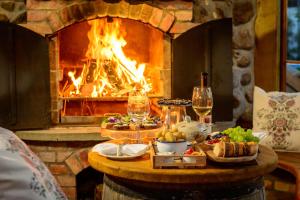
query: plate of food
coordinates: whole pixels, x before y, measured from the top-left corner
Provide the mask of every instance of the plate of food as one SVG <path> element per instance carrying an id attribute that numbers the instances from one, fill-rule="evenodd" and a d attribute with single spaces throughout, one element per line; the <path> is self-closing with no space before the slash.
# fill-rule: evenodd
<path id="1" fill-rule="evenodd" d="M 137 133 L 137 128 L 136 124 L 130 116 L 126 115 L 122 116 L 123 115 L 118 115 L 114 116 L 111 116 L 107 117 L 102 121 L 101 126 L 101 136 L 105 137 L 109 137 L 113 139 L 120 139 L 147 140 L 150 138 L 154 138 L 154 136 L 156 132 L 161 130 L 162 128 L 162 124 L 159 117 L 155 116 L 150 116 L 143 120 L 140 126 L 139 131 L 139 136 Z"/>
<path id="2" fill-rule="evenodd" d="M 115 130 L 134 130 L 136 129 L 134 121 L 133 121 L 129 115 L 114 115 L 116 116 L 111 116 L 107 117 L 102 121 L 101 126 L 102 129 Z M 155 129 L 161 127 L 162 124 L 160 118 L 156 116 L 149 116 L 142 121 L 141 126 L 140 125 L 141 130 Z"/>
<path id="3" fill-rule="evenodd" d="M 216 162 L 230 163 L 239 162 L 247 162 L 256 159 L 258 153 L 258 149 L 259 145 L 258 146 L 259 138 L 254 136 L 251 129 L 246 130 L 238 126 L 238 127 L 226 129 L 226 130 L 222 132 L 215 135 L 217 137 L 212 136 L 206 143 L 212 146 L 212 148 L 206 152 L 209 159 L 210 159 Z"/>

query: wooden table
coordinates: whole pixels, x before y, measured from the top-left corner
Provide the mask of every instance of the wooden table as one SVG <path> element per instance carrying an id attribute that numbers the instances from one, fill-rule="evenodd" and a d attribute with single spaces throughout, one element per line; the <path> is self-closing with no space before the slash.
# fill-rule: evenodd
<path id="1" fill-rule="evenodd" d="M 149 154 L 137 159 L 128 161 L 114 161 L 101 156 L 94 152 L 89 152 L 88 161 L 93 168 L 102 172 L 105 174 L 104 180 L 103 199 L 177 199 L 181 199 L 185 198 L 190 199 L 219 199 L 223 198 L 232 199 L 238 197 L 248 197 L 245 199 L 264 199 L 263 179 L 263 175 L 270 172 L 276 168 L 277 164 L 277 154 L 271 149 L 264 146 L 260 146 L 258 156 L 255 163 L 222 165 L 216 163 L 208 162 L 207 168 L 201 169 L 153 169 L 151 163 Z"/>

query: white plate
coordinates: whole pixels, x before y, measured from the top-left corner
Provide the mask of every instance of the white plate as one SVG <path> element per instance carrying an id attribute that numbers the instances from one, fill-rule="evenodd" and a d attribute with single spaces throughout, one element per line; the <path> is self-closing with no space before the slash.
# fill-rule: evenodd
<path id="1" fill-rule="evenodd" d="M 97 152 L 98 154 L 107 158 L 114 160 L 129 160 L 137 158 L 145 154 L 146 152 L 146 151 L 144 152 L 139 153 L 141 154 L 131 155 L 121 155 L 123 156 L 109 155 L 102 154 L 99 152 Z"/>
<path id="2" fill-rule="evenodd" d="M 225 163 L 235 163 L 246 162 L 251 161 L 256 159 L 257 156 L 257 152 L 255 155 L 251 156 L 247 156 L 233 157 L 221 157 L 215 156 L 215 155 L 212 150 L 210 150 L 206 152 L 207 155 L 209 159 L 216 162 Z"/>
<path id="3" fill-rule="evenodd" d="M 111 143 L 102 143 L 95 146 L 92 151 L 96 152 L 100 155 L 106 157 L 110 159 L 117 160 L 128 160 L 136 158 L 141 156 L 145 154 L 148 149 L 148 145 L 142 144 L 125 144 L 125 145 L 121 147 L 123 152 L 123 155 L 119 156 L 117 156 L 117 151 L 118 145 Z"/>

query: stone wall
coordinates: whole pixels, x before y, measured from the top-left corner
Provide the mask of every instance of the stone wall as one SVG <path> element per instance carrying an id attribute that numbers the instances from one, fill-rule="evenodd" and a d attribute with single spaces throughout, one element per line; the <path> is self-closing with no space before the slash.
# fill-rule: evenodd
<path id="1" fill-rule="evenodd" d="M 252 121 L 252 113 L 254 78 L 254 61 L 255 39 L 255 28 L 254 30 L 256 15 L 256 0 L 235 0 L 233 6 L 233 76 L 233 94 L 235 99 L 234 116 L 237 120 L 240 116 L 244 121 Z"/>
<path id="2" fill-rule="evenodd" d="M 194 7 L 194 22 L 205 23 L 205 22 L 226 17 L 232 17 L 233 25 L 233 51 L 232 49 L 233 57 L 233 64 L 232 68 L 233 72 L 233 85 L 234 107 L 233 113 L 234 119 L 242 118 L 242 120 L 248 121 L 252 121 L 252 108 L 253 98 L 254 76 L 254 60 L 255 38 L 255 32 L 254 28 L 256 16 L 256 0 L 233 0 L 231 1 L 227 0 L 221 1 L 207 0 L 209 1 L 196 0 Z"/>

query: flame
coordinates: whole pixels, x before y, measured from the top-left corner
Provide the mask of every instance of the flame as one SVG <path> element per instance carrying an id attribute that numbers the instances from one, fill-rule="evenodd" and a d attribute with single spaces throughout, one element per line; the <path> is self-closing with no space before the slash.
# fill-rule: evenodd
<path id="1" fill-rule="evenodd" d="M 76 72 L 70 72 L 72 71 L 68 72 L 68 76 L 70 77 L 72 81 L 74 86 L 75 86 L 76 90 L 75 93 L 74 92 L 75 91 L 70 91 L 72 92 L 75 94 L 79 94 L 80 94 L 80 92 L 79 88 L 81 84 L 82 80 L 82 77 L 78 77 L 76 80 L 75 75 Z"/>
<path id="2" fill-rule="evenodd" d="M 110 23 L 105 20 L 98 20 L 90 20 L 88 23 L 91 27 L 87 34 L 89 41 L 88 49 L 85 55 L 88 61 L 83 67 L 81 73 L 78 77 L 75 77 L 75 72 L 70 71 L 68 74 L 74 87 L 69 93 L 69 95 L 80 95 L 92 97 L 115 96 L 122 96 L 127 95 L 130 90 L 132 90 L 136 83 L 141 86 L 144 91 L 149 92 L 152 88 L 152 84 L 145 79 L 144 72 L 147 64 L 140 63 L 126 56 L 123 50 L 127 43 L 124 37 L 126 33 L 125 31 L 121 29 L 121 21 L 117 19 Z M 87 93 L 82 91 L 91 91 L 86 94 Z"/>

